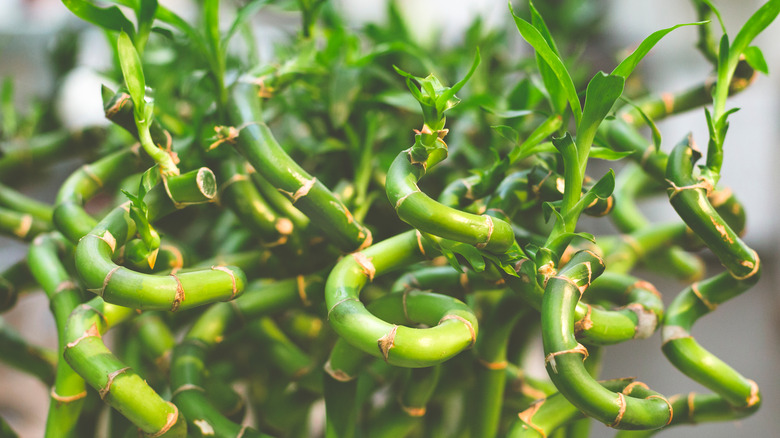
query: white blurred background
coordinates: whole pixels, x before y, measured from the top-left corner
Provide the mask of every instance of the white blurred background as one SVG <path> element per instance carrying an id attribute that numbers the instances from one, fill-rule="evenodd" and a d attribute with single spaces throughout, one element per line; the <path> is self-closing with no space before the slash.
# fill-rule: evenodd
<path id="1" fill-rule="evenodd" d="M 778 279 L 778 189 L 780 178 L 774 167 L 780 164 L 780 25 L 776 22 L 755 40 L 762 49 L 770 68 L 770 77 L 760 76 L 751 87 L 733 99 L 730 105 L 743 108 L 731 117 L 721 183 L 731 187 L 744 204 L 748 215 L 748 229 L 745 240 L 759 252 L 765 267 L 759 286 L 722 306 L 695 325 L 694 334 L 702 344 L 762 387 L 763 407 L 757 414 L 742 421 L 678 427 L 659 434 L 664 437 L 694 437 L 777 436 L 780 423 L 780 381 L 776 374 L 780 367 L 780 313 L 775 285 Z M 78 70 L 62 84 L 53 84 L 45 64 L 46 54 L 61 27 L 82 25 L 58 0 L 0 0 L 0 77 L 11 76 L 15 81 L 17 102 L 22 109 L 32 98 L 56 91 L 65 97 L 60 112 L 74 126 L 103 123 L 99 92 L 99 69 L 107 64 L 107 53 L 99 32 L 84 35 L 91 49 L 80 54 Z M 677 0 L 611 0 L 606 2 L 603 28 L 610 45 L 630 48 L 656 29 L 696 20 L 689 2 Z M 607 348 L 603 377 L 635 376 L 663 394 L 692 391 L 707 392 L 671 367 L 660 351 L 660 339 L 657 335 L 650 339 Z M 700 82 L 710 68 L 692 46 L 696 39 L 695 28 L 678 29 L 661 41 L 639 67 L 652 89 L 659 91 L 676 91 Z M 502 25 L 510 20 L 505 0 L 400 0 L 407 19 L 419 24 L 412 29 L 423 29 L 448 23 L 440 35 L 443 40 L 456 42 L 473 17 L 481 13 L 488 23 Z M 0 364 L 0 414 L 24 437 L 43 436 L 48 392 L 41 383 Z M 25 295 L 13 310 L 2 316 L 33 343 L 56 347 L 55 329 L 43 294 Z M 706 143 L 707 131 L 702 110 L 659 123 L 667 147 L 691 131 L 701 144 Z M 730 34 L 734 36 L 743 22 L 762 2 L 755 0 L 721 0 L 713 2 L 721 9 Z M 384 19 L 384 1 L 334 0 L 355 23 L 377 21 Z M 22 257 L 27 247 L 0 236 L 0 270 Z M 654 219 L 672 218 L 674 213 L 663 199 L 649 206 L 646 213 Z M 33 184 L 25 189 L 43 201 L 53 202 L 54 192 L 45 184 Z M 668 302 L 682 287 L 678 284 L 657 282 Z M 161 4 L 186 13 L 185 2 L 160 0 Z M 66 162 L 51 170 L 64 178 L 74 166 Z M 595 424 L 592 437 L 612 436 L 614 432 Z M 717 263 L 710 263 L 708 273 L 717 273 L 722 269 Z M 518 40 L 511 50 L 530 50 Z M 418 35 L 422 40 L 436 37 L 433 33 Z"/>

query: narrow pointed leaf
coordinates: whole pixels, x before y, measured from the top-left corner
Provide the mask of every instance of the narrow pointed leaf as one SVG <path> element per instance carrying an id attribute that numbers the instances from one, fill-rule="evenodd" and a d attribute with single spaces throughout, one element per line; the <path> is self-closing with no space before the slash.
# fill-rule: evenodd
<path id="1" fill-rule="evenodd" d="M 577 128 L 577 141 L 579 162 L 583 165 L 588 156 L 589 150 L 598 127 L 611 110 L 615 102 L 619 99 L 622 94 L 625 82 L 624 77 L 612 75 L 607 75 L 603 72 L 599 72 L 592 78 L 587 87 L 585 104 L 581 121 Z"/>
<path id="2" fill-rule="evenodd" d="M 121 68 L 128 91 L 135 107 L 135 111 L 137 115 L 143 115 L 145 106 L 144 98 L 145 92 L 145 80 L 141 62 L 138 54 L 132 42 L 126 32 L 121 32 L 117 41 L 118 54 Z"/>
<path id="3" fill-rule="evenodd" d="M 523 38 L 535 49 L 536 53 L 540 55 L 549 66 L 554 73 L 562 87 L 565 91 L 567 99 L 575 116 L 575 120 L 578 124 L 582 116 L 582 110 L 579 101 L 575 85 L 568 71 L 560 58 L 549 45 L 538 29 L 531 24 L 514 14 L 510 3 L 510 10 L 512 14 L 518 30 Z"/>
<path id="4" fill-rule="evenodd" d="M 627 57 L 612 71 L 612 75 L 623 77 L 625 79 L 630 75 L 638 64 L 656 44 L 665 36 L 674 30 L 684 26 L 699 25 L 705 24 L 705 22 L 695 22 L 693 23 L 688 23 L 680 24 L 664 29 L 656 31 L 647 37 L 640 43 L 639 47 L 635 50 Z"/>
<path id="5" fill-rule="evenodd" d="M 133 37 L 135 31 L 133 25 L 117 6 L 103 8 L 96 6 L 91 2 L 84 0 L 62 0 L 64 5 L 75 15 L 85 21 L 89 22 L 107 30 L 124 32 Z"/>
<path id="6" fill-rule="evenodd" d="M 747 48 L 744 52 L 745 58 L 749 65 L 755 70 L 767 75 L 769 74 L 769 70 L 768 65 L 760 48 L 752 46 Z"/>

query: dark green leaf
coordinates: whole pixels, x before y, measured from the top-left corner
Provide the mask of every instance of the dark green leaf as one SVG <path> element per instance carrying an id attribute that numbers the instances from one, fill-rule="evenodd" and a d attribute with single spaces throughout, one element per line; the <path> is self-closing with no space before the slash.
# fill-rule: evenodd
<path id="1" fill-rule="evenodd" d="M 535 49 L 536 53 L 540 55 L 554 73 L 564 91 L 575 117 L 575 121 L 578 123 L 582 116 L 582 112 L 574 83 L 569 73 L 560 58 L 550 46 L 538 29 L 526 21 L 514 14 L 510 2 L 510 11 L 512 14 L 518 30 L 523 38 Z"/>
<path id="2" fill-rule="evenodd" d="M 150 28 L 155 16 L 158 5 L 158 0 L 141 0 L 138 11 L 138 28 L 140 29 L 146 27 Z"/>
<path id="3" fill-rule="evenodd" d="M 605 199 L 609 198 L 612 194 L 614 190 L 615 186 L 615 176 L 614 172 L 611 168 L 596 184 L 587 191 L 591 193 L 600 199 Z"/>
<path id="4" fill-rule="evenodd" d="M 119 60 L 126 86 L 133 102 L 137 118 L 144 115 L 145 103 L 144 99 L 145 93 L 145 80 L 141 62 L 137 52 L 127 33 L 123 32 L 118 37 L 117 44 Z"/>
<path id="5" fill-rule="evenodd" d="M 535 53 L 536 62 L 549 98 L 551 107 L 556 114 L 564 114 L 567 99 L 566 92 L 552 69 L 539 53 Z M 553 38 L 542 17 L 531 2 L 529 5 L 532 19 L 531 24 L 538 30 L 557 57 L 561 57 Z"/>
<path id="6" fill-rule="evenodd" d="M 760 72 L 764 74 L 769 74 L 769 70 L 768 65 L 760 48 L 752 46 L 747 48 L 744 52 L 745 58 L 749 65 L 755 70 Z"/>
<path id="7" fill-rule="evenodd" d="M 723 21 L 720 11 L 712 4 L 710 0 L 698 0 L 707 5 L 710 9 L 716 16 L 721 27 L 722 32 L 725 34 L 726 32 L 726 28 Z"/>
<path id="8" fill-rule="evenodd" d="M 514 128 L 504 125 L 500 125 L 496 126 L 490 126 L 494 131 L 502 137 L 508 140 L 514 144 L 519 144 L 519 134 Z"/>
<path id="9" fill-rule="evenodd" d="M 108 30 L 123 32 L 127 33 L 132 37 L 135 33 L 134 26 L 126 17 L 117 6 L 102 8 L 96 6 L 91 2 L 84 0 L 62 0 L 64 5 L 75 15 L 83 20 L 94 24 Z"/>
<path id="10" fill-rule="evenodd" d="M 611 110 L 614 104 L 622 94 L 624 86 L 625 80 L 622 76 L 607 75 L 603 72 L 599 72 L 592 78 L 587 87 L 585 104 L 581 121 L 577 126 L 577 135 L 578 157 L 581 166 L 587 158 L 589 150 L 598 128 L 601 123 Z"/>
<path id="11" fill-rule="evenodd" d="M 160 172 L 159 167 L 156 165 L 148 169 L 144 172 L 141 178 L 139 189 L 139 198 L 143 199 L 148 192 L 160 181 Z"/>
<path id="12" fill-rule="evenodd" d="M 627 57 L 612 71 L 612 75 L 623 77 L 625 79 L 630 75 L 638 64 L 655 45 L 659 41 L 666 35 L 672 31 L 683 26 L 698 25 L 704 24 L 706 22 L 696 22 L 694 23 L 690 23 L 680 24 L 664 29 L 656 31 L 644 39 L 637 49 L 635 50 Z"/>
<path id="13" fill-rule="evenodd" d="M 609 148 L 593 146 L 590 150 L 589 154 L 589 158 L 599 159 L 611 161 L 616 161 L 631 155 L 634 152 L 628 151 L 615 151 Z"/>
<path id="14" fill-rule="evenodd" d="M 734 39 L 729 51 L 728 58 L 728 66 L 731 71 L 735 69 L 740 57 L 748 48 L 753 39 L 765 29 L 777 16 L 780 12 L 780 0 L 770 0 L 755 12 L 742 27 Z"/>
<path id="15" fill-rule="evenodd" d="M 467 74 L 459 81 L 450 88 L 445 88 L 444 92 L 436 98 L 436 108 L 438 113 L 441 114 L 445 111 L 455 106 L 460 100 L 455 97 L 455 93 L 461 90 L 474 73 L 481 60 L 479 49 L 477 49 L 474 60 Z"/>
<path id="16" fill-rule="evenodd" d="M 512 118 L 521 117 L 539 112 L 532 110 L 510 110 L 502 111 L 489 108 L 485 107 L 482 107 L 484 110 L 501 118 Z"/>

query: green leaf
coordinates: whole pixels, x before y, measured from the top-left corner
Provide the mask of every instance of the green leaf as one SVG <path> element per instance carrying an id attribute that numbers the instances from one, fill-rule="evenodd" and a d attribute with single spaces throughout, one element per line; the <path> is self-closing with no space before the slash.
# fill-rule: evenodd
<path id="1" fill-rule="evenodd" d="M 139 189 L 139 198 L 143 199 L 148 192 L 160 181 L 160 173 L 159 166 L 155 165 L 148 169 L 144 172 L 141 178 Z"/>
<path id="2" fill-rule="evenodd" d="M 268 4 L 271 0 L 252 0 L 238 10 L 236 17 L 227 32 L 222 39 L 221 44 L 223 52 L 224 51 L 230 40 L 241 26 L 245 23 L 264 6 Z"/>
<path id="3" fill-rule="evenodd" d="M 551 107 L 557 115 L 564 113 L 567 100 L 566 91 L 551 68 L 538 52 L 535 55 L 536 62 L 549 98 Z M 560 54 L 552 36 L 543 19 L 531 1 L 528 3 L 531 11 L 532 25 L 539 31 L 555 54 L 560 57 Z"/>
<path id="4" fill-rule="evenodd" d="M 728 68 L 732 71 L 736 68 L 740 55 L 744 53 L 748 48 L 753 39 L 765 29 L 780 13 L 780 0 L 770 0 L 755 12 L 742 27 L 734 39 L 733 43 L 730 47 L 728 57 Z"/>
<path id="5" fill-rule="evenodd" d="M 615 103 L 622 94 L 625 82 L 624 78 L 620 76 L 608 75 L 599 71 L 591 80 L 587 86 L 585 104 L 581 121 L 577 126 L 577 143 L 579 164 L 583 167 L 587 159 L 590 147 L 600 124 L 609 113 Z"/>
<path id="6" fill-rule="evenodd" d="M 102 8 L 96 6 L 91 2 L 84 0 L 62 0 L 63 4 L 75 15 L 85 21 L 89 22 L 107 30 L 124 32 L 134 37 L 135 33 L 134 26 L 126 17 L 117 6 Z"/>
<path id="7" fill-rule="evenodd" d="M 121 68 L 125 83 L 134 105 L 136 120 L 145 117 L 145 103 L 144 99 L 145 93 L 145 80 L 141 62 L 135 47 L 127 34 L 123 31 L 119 36 L 117 42 L 118 54 Z"/>
<path id="8" fill-rule="evenodd" d="M 150 28 L 155 16 L 158 5 L 158 0 L 141 0 L 138 11 L 138 28 L 148 27 Z"/>
<path id="9" fill-rule="evenodd" d="M 609 198 L 612 194 L 614 190 L 615 186 L 615 176 L 614 172 L 611 168 L 595 185 L 588 190 L 588 193 L 591 193 L 595 196 L 600 199 L 605 199 Z"/>
<path id="10" fill-rule="evenodd" d="M 530 110 L 510 110 L 502 111 L 485 107 L 483 105 L 482 109 L 498 117 L 503 118 L 512 118 L 521 117 L 532 114 L 538 113 L 538 111 Z"/>
<path id="11" fill-rule="evenodd" d="M 749 65 L 755 70 L 767 75 L 769 74 L 769 70 L 768 65 L 760 48 L 753 46 L 749 46 L 744 52 L 745 58 Z"/>
<path id="12" fill-rule="evenodd" d="M 589 158 L 606 160 L 611 161 L 616 161 L 631 155 L 634 152 L 628 151 L 617 151 L 604 147 L 592 146 L 589 152 Z"/>
<path id="13" fill-rule="evenodd" d="M 723 33 L 725 34 L 726 32 L 726 28 L 720 12 L 711 2 L 710 0 L 698 0 L 707 5 L 710 9 L 716 16 L 721 27 Z"/>
<path id="14" fill-rule="evenodd" d="M 680 24 L 664 29 L 656 31 L 644 39 L 640 45 L 613 70 L 611 74 L 616 76 L 620 76 L 626 79 L 633 71 L 638 64 L 655 45 L 659 41 L 670 32 L 683 26 L 698 25 L 704 24 L 707 22 L 695 22 L 693 23 L 688 23 Z"/>
<path id="15" fill-rule="evenodd" d="M 622 97 L 621 99 L 627 103 L 635 109 L 639 114 L 651 130 L 654 145 L 656 152 L 660 151 L 661 144 L 662 138 L 660 131 L 654 122 L 639 106 L 634 103 L 629 99 Z"/>
<path id="16" fill-rule="evenodd" d="M 509 126 L 503 125 L 496 126 L 490 126 L 497 134 L 515 144 L 519 144 L 519 133 L 513 128 Z"/>
<path id="17" fill-rule="evenodd" d="M 510 2 L 509 6 L 517 28 L 523 38 L 528 42 L 550 67 L 564 91 L 567 99 L 575 117 L 575 120 L 578 124 L 582 116 L 582 112 L 574 83 L 563 62 L 536 27 L 516 15 L 515 15 Z"/>
<path id="18" fill-rule="evenodd" d="M 445 88 L 443 93 L 436 98 L 436 108 L 438 113 L 441 114 L 445 111 L 455 106 L 460 100 L 455 97 L 455 93 L 461 90 L 474 73 L 481 60 L 479 48 L 478 50 L 477 48 L 474 60 L 467 74 L 459 81 L 450 88 Z"/>

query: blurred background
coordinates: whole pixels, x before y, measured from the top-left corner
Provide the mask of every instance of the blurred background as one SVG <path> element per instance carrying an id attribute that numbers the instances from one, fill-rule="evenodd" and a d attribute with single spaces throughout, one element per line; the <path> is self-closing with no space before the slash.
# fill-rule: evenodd
<path id="1" fill-rule="evenodd" d="M 780 24 L 774 23 L 754 41 L 762 49 L 769 65 L 770 76 L 759 75 L 754 84 L 731 101 L 731 106 L 744 108 L 729 118 L 731 123 L 726 145 L 722 184 L 732 188 L 748 212 L 747 243 L 758 251 L 765 266 L 759 285 L 696 323 L 694 334 L 700 343 L 760 385 L 763 396 L 763 407 L 753 416 L 739 422 L 676 427 L 659 435 L 665 437 L 697 437 L 776 436 L 780 421 L 780 380 L 775 376 L 780 362 L 780 307 L 776 293 L 780 224 L 777 220 L 780 178 L 774 167 L 780 165 Z M 57 93 L 56 110 L 66 125 L 75 128 L 104 123 L 100 98 L 100 72 L 111 60 L 101 32 L 61 33 L 65 30 L 89 27 L 73 16 L 58 0 L 1 0 L 0 5 L 0 77 L 14 78 L 16 105 L 23 111 L 36 98 Z M 655 30 L 683 22 L 695 21 L 696 16 L 689 2 L 674 0 L 608 0 L 592 2 L 598 14 L 602 14 L 600 43 L 612 51 L 630 48 Z M 480 14 L 491 26 L 513 26 L 504 0 L 400 0 L 405 16 L 422 41 L 436 39 L 456 44 L 474 17 Z M 654 91 L 677 91 L 697 83 L 710 72 L 710 66 L 695 49 L 696 31 L 691 27 L 679 29 L 665 38 L 641 64 L 638 72 Z M 705 390 L 675 370 L 660 352 L 660 335 L 648 339 L 607 348 L 603 377 L 635 376 L 663 394 Z M 41 383 L 0 363 L 0 414 L 24 437 L 42 436 L 48 404 L 48 390 Z M 19 330 L 30 342 L 55 348 L 55 329 L 44 294 L 28 294 L 2 319 Z M 703 112 L 699 110 L 659 123 L 666 149 L 691 131 L 700 144 L 706 144 L 707 130 Z M 80 49 L 76 68 L 56 84 L 47 62 L 51 49 L 78 35 Z M 25 186 L 26 193 L 52 203 L 55 189 L 77 164 L 66 160 L 51 169 L 45 178 L 31 179 Z M 365 21 L 383 21 L 386 9 L 383 1 L 333 0 L 357 27 Z M 720 8 L 731 36 L 762 2 L 754 0 L 721 0 L 713 2 Z M 284 35 L 279 26 L 295 28 L 299 19 L 292 15 L 265 21 L 259 16 L 258 25 L 269 26 L 262 44 L 269 48 L 274 36 Z M 26 246 L 0 236 L 0 270 L 24 255 Z M 646 204 L 646 214 L 656 220 L 674 218 L 674 213 L 664 199 Z M 684 286 L 666 280 L 649 278 L 669 300 Z M 515 32 L 506 50 L 530 52 Z M 187 1 L 159 1 L 187 17 Z M 612 436 L 614 432 L 595 424 L 592 437 Z M 723 269 L 712 259 L 707 273 L 716 273 Z M 538 372 L 544 373 L 540 352 Z M 516 2 L 516 9 L 525 9 L 524 2 Z"/>

